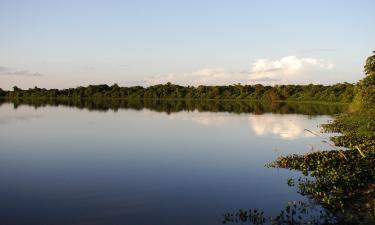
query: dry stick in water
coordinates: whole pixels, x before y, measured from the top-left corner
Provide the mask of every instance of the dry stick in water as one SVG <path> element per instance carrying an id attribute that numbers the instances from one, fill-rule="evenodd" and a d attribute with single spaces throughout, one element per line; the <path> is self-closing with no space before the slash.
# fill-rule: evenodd
<path id="1" fill-rule="evenodd" d="M 365 158 L 366 157 L 364 153 L 363 154 L 363 150 L 362 152 L 361 150 L 357 145 L 356 148 L 362 157 Z"/>
<path id="2" fill-rule="evenodd" d="M 338 152 L 342 158 L 345 158 L 345 160 L 348 160 L 346 156 L 343 151 L 335 146 L 333 142 L 332 144 L 329 140 L 330 139 L 325 138 L 314 132 L 310 130 L 306 129 L 303 129 L 306 131 L 324 140 L 321 142 L 325 143 L 329 145 L 338 151 Z"/>

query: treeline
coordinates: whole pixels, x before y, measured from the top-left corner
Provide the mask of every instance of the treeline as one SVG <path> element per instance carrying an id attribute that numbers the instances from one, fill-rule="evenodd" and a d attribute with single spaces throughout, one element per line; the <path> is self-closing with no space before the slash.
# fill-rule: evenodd
<path id="1" fill-rule="evenodd" d="M 116 84 L 111 86 L 107 85 L 90 85 L 86 87 L 80 87 L 60 90 L 56 89 L 48 89 L 35 87 L 27 90 L 23 90 L 15 86 L 12 91 L 6 92 L 1 90 L 0 94 L 10 100 L 20 98 L 72 98 L 76 99 L 89 98 L 109 98 L 132 99 L 180 99 L 205 100 L 210 99 L 233 100 L 250 100 L 273 101 L 291 100 L 318 101 L 352 102 L 355 86 L 349 83 L 341 83 L 327 86 L 323 85 L 287 85 L 265 86 L 260 84 L 252 85 L 243 85 L 239 84 L 226 86 L 182 86 L 169 83 L 145 87 L 140 86 L 126 87 L 121 87 Z"/>

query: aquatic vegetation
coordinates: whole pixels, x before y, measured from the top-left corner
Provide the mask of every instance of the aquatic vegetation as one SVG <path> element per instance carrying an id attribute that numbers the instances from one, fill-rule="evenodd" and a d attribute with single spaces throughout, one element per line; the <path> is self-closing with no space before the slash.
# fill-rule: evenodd
<path id="1" fill-rule="evenodd" d="M 375 150 L 375 113 L 373 112 L 353 112 L 339 115 L 332 123 L 324 125 L 323 126 L 327 132 L 335 132 L 340 133 L 343 135 L 333 137 L 332 140 L 336 146 L 341 146 L 345 147 L 362 152 L 367 153 L 364 151 Z"/>
<path id="2" fill-rule="evenodd" d="M 365 71 L 366 77 L 356 85 L 354 99 L 350 106 L 348 111 L 339 115 L 331 123 L 323 125 L 324 132 L 331 132 L 340 133 L 340 135 L 332 137 L 330 140 L 322 139 L 323 142 L 327 143 L 331 150 L 312 152 L 302 155 L 297 154 L 280 157 L 266 166 L 301 171 L 304 176 L 302 176 L 296 180 L 291 178 L 286 181 L 289 186 L 297 186 L 298 192 L 302 195 L 308 196 L 313 202 L 322 206 L 325 212 L 333 216 L 336 219 L 328 222 L 336 224 L 375 224 L 375 50 L 373 55 L 366 60 Z M 284 224 L 300 224 L 288 217 Z M 313 224 L 320 224 L 320 221 L 312 221 Z M 337 148 L 345 146 L 345 150 Z M 308 130 L 305 131 L 309 132 L 318 135 Z M 228 220 L 232 222 L 237 220 Z"/>

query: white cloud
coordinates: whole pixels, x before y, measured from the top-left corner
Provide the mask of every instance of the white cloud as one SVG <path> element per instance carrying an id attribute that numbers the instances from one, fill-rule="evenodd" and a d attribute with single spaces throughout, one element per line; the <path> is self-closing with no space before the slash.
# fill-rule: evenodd
<path id="1" fill-rule="evenodd" d="M 26 70 L 13 69 L 8 67 L 0 66 L 0 75 L 5 76 L 43 76 L 43 74 L 37 72 L 33 72 Z"/>
<path id="2" fill-rule="evenodd" d="M 331 70 L 335 66 L 331 63 L 326 63 L 325 61 L 313 58 L 299 58 L 295 56 L 287 56 L 280 59 L 275 60 L 265 59 L 258 59 L 253 65 L 250 71 L 250 81 L 256 82 L 263 81 L 276 81 L 281 82 L 288 83 L 292 82 L 301 83 L 301 81 L 307 81 L 304 76 L 312 72 L 320 73 L 324 70 Z"/>
<path id="3" fill-rule="evenodd" d="M 269 84 L 284 83 L 286 84 L 291 83 L 304 84 L 317 82 L 321 83 L 328 82 L 332 79 L 327 79 L 326 72 L 334 68 L 333 64 L 320 59 L 299 57 L 295 56 L 286 56 L 276 60 L 268 59 L 257 59 L 252 65 L 250 69 L 246 70 L 230 71 L 223 68 L 204 68 L 192 72 L 179 74 L 175 73 L 170 73 L 166 75 L 149 77 L 144 78 L 144 82 L 148 85 L 161 84 L 169 82 L 184 85 L 225 85 L 238 83 L 247 84 L 260 83 Z"/>

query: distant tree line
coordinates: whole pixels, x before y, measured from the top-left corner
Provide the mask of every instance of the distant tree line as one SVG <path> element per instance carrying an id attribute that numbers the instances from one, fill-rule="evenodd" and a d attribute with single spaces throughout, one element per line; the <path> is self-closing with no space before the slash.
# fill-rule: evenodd
<path id="1" fill-rule="evenodd" d="M 20 98 L 67 98 L 80 99 L 89 98 L 144 99 L 181 99 L 204 100 L 212 99 L 217 100 L 244 100 L 281 101 L 285 100 L 320 101 L 351 102 L 354 95 L 355 85 L 348 83 L 341 83 L 333 85 L 287 85 L 265 86 L 260 84 L 252 85 L 243 85 L 239 84 L 224 86 L 183 86 L 167 83 L 145 87 L 139 86 L 125 87 L 121 87 L 116 84 L 110 86 L 105 84 L 99 85 L 90 85 L 86 87 L 81 87 L 58 90 L 59 89 L 32 88 L 23 90 L 15 86 L 12 91 L 6 91 L 0 90 L 0 95 L 10 100 Z"/>

